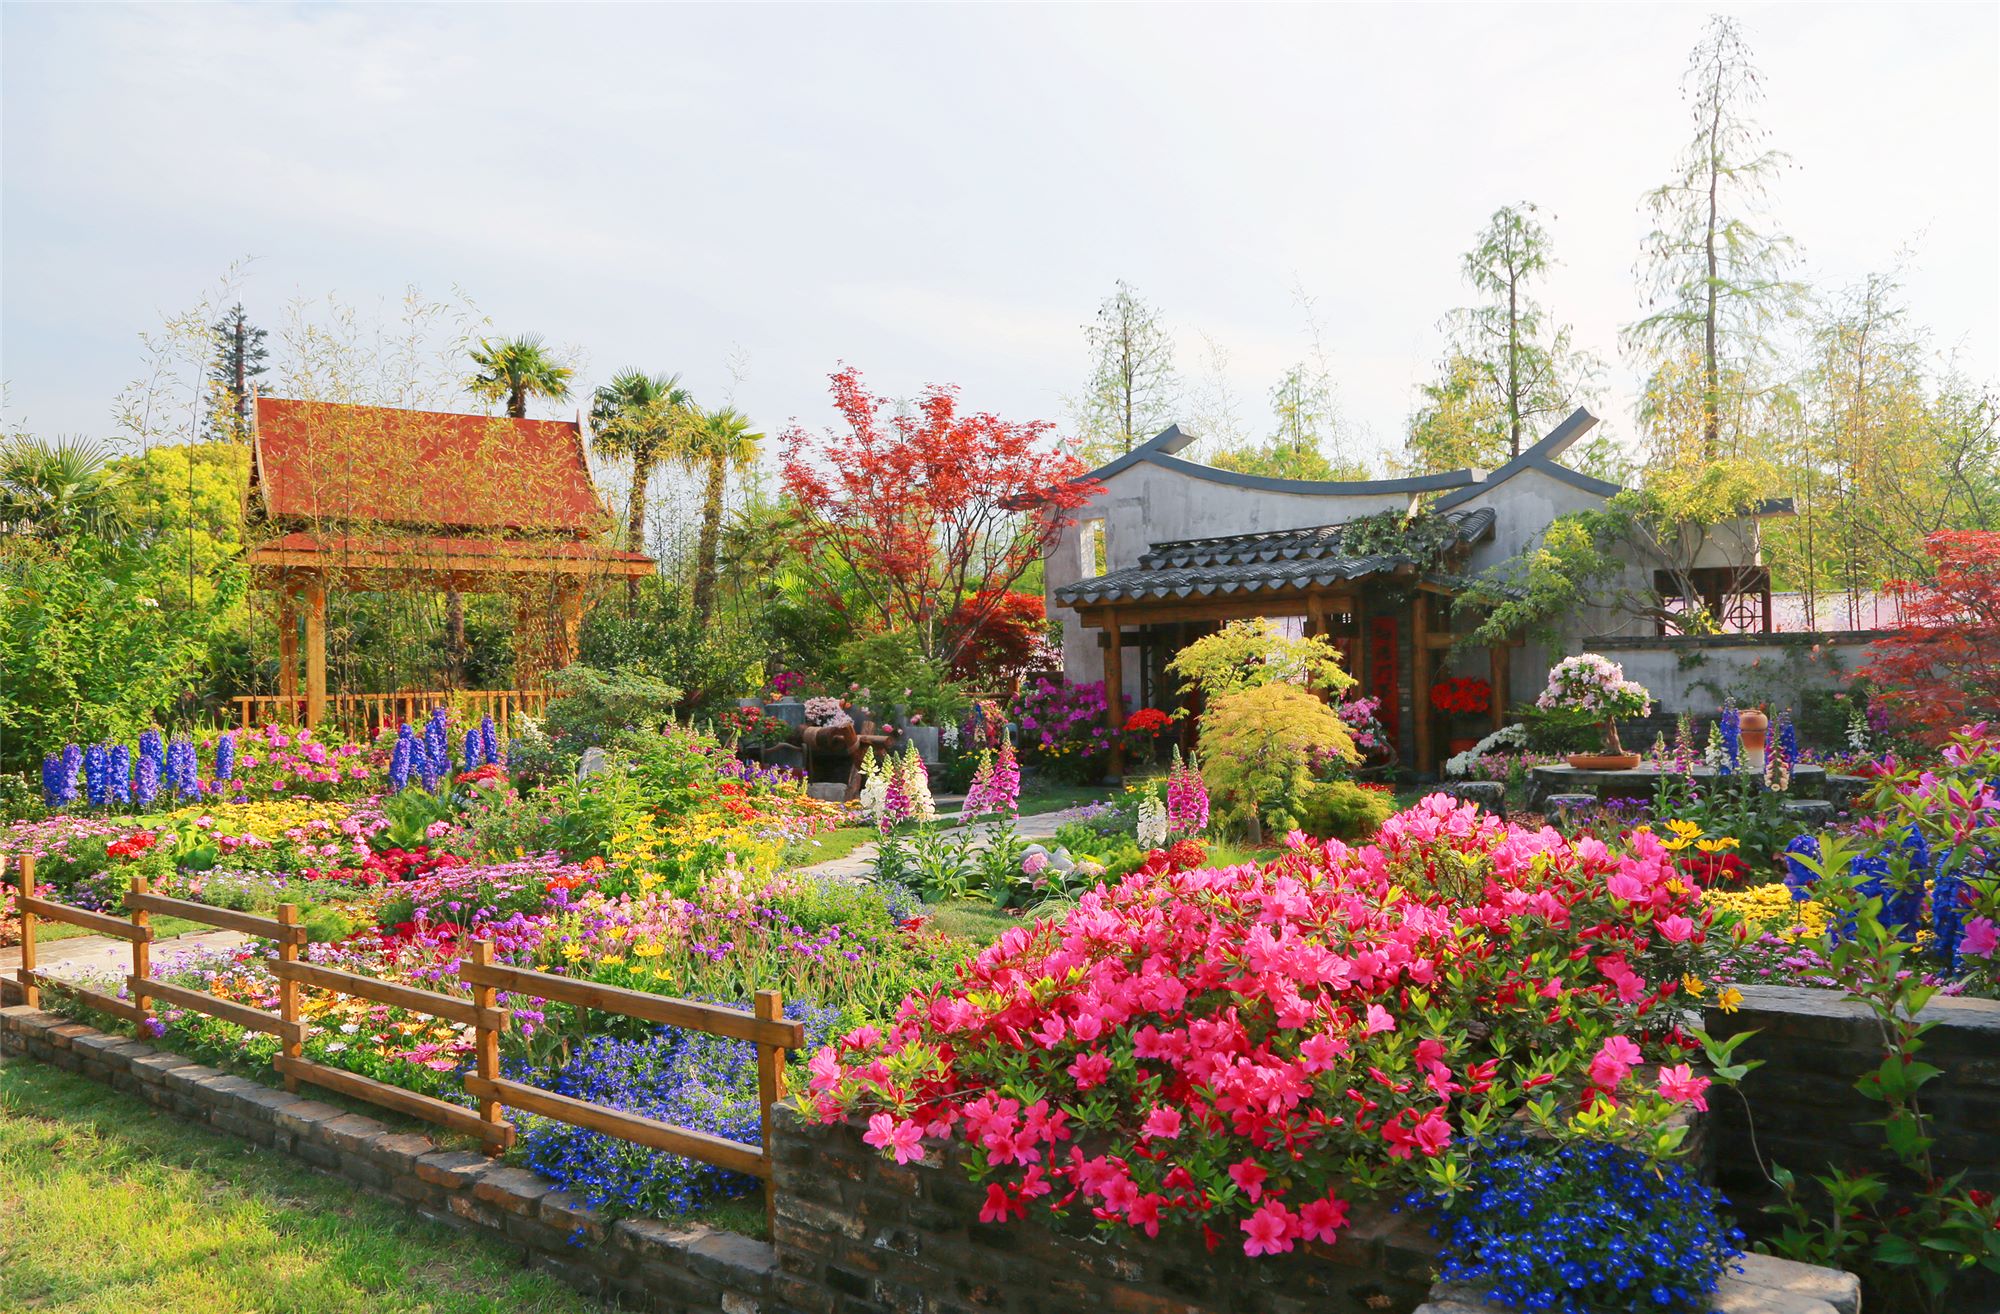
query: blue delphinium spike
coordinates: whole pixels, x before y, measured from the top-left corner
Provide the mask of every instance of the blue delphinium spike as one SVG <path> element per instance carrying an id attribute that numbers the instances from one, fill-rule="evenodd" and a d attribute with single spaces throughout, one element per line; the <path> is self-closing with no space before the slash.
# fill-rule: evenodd
<path id="1" fill-rule="evenodd" d="M 493 765 L 499 763 L 499 747 L 496 726 L 490 714 L 483 717 L 480 729 L 482 742 L 483 765 Z"/>
<path id="2" fill-rule="evenodd" d="M 215 748 L 215 766 L 214 779 L 218 784 L 233 779 L 233 771 L 236 755 L 236 746 L 233 732 L 225 731 L 220 735 Z"/>
<path id="3" fill-rule="evenodd" d="M 129 805 L 132 800 L 132 765 L 131 752 L 127 746 L 122 743 L 111 745 L 108 755 L 108 779 L 111 801 L 119 805 Z"/>
<path id="4" fill-rule="evenodd" d="M 93 744 L 84 753 L 83 765 L 89 804 L 94 808 L 105 806 L 110 799 L 109 757 L 103 744 Z"/>

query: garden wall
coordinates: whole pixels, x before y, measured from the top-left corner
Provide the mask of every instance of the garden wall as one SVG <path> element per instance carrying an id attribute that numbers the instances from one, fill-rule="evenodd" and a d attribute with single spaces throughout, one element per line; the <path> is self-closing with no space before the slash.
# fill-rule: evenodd
<path id="1" fill-rule="evenodd" d="M 1584 640 L 1584 649 L 1600 652 L 1623 665 L 1626 675 L 1648 688 L 1670 734 L 1672 717 L 1683 711 L 1699 717 L 1718 713 L 1725 698 L 1732 696 L 1741 704 L 1764 703 L 1802 717 L 1817 714 L 1824 720 L 1833 694 L 1844 689 L 1855 670 L 1868 660 L 1868 645 L 1880 636 L 1875 631 L 1770 635 L 1742 634 L 1652 637 L 1597 637 Z M 1843 711 L 1834 723 L 1818 727 L 1815 739 L 1838 738 L 1847 721 Z M 1540 686 L 1524 691 L 1517 682 L 1516 695 L 1532 698 Z"/>
<path id="2" fill-rule="evenodd" d="M 1739 1011 L 1730 1015 L 1710 1009 L 1706 1024 L 1722 1038 L 1749 1030 L 1758 1032 L 1737 1053 L 1764 1062 L 1742 1082 L 1743 1101 L 1728 1093 L 1713 1099 L 1710 1131 L 1714 1139 L 1717 1184 L 1731 1199 L 1741 1222 L 1754 1231 L 1760 1206 L 1779 1198 L 1757 1165 L 1777 1163 L 1802 1176 L 1832 1166 L 1891 1168 L 1893 1161 L 1881 1148 L 1881 1127 L 1863 1125 L 1880 1116 L 1881 1106 L 1855 1090 L 1856 1078 L 1882 1061 L 1880 1037 L 1865 1007 L 1824 989 L 1748 985 Z M 1921 1016 L 1940 1023 L 1926 1035 L 1921 1058 L 1944 1070 L 1919 1096 L 1937 1138 L 1933 1151 L 1941 1176 L 1967 1169 L 1969 1186 L 2000 1191 L 2000 1000 L 1937 998 Z"/>
<path id="3" fill-rule="evenodd" d="M 1423 1221 L 1379 1207 L 1356 1207 L 1352 1227 L 1334 1247 L 1317 1246 L 1279 1259 L 1247 1260 L 1240 1235 L 1225 1236 L 1211 1253 L 1198 1234 L 1126 1235 L 1112 1242 L 1096 1234 L 1087 1213 L 1060 1222 L 1040 1215 L 1002 1225 L 977 1222 L 986 1189 L 966 1179 L 961 1143 L 920 1163 L 898 1166 L 861 1142 L 859 1124 L 806 1125 L 791 1107 L 780 1110 L 776 1151 L 778 1272 L 774 1288 L 781 1301 L 805 1314 L 887 1314 L 891 1312 L 1047 1314 L 1091 1310 L 1146 1314 L 1391 1314 L 1416 1308 L 1428 1294 L 1435 1247 Z"/>

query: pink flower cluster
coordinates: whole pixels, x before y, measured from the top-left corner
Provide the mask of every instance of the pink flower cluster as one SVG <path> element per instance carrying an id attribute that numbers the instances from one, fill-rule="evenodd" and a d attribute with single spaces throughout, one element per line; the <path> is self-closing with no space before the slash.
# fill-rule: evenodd
<path id="1" fill-rule="evenodd" d="M 1013 744 L 1009 741 L 1002 744 L 997 757 L 988 750 L 983 753 L 970 785 L 962 810 L 967 817 L 995 814 L 1005 817 L 1014 815 L 1018 810 L 1020 787 L 1020 771 Z"/>
<path id="2" fill-rule="evenodd" d="M 1205 783 L 1198 768 L 1182 763 L 1177 753 L 1169 776 L 1166 797 L 1168 834 L 1198 835 L 1207 829 L 1209 821 L 1209 798 Z"/>
<path id="3" fill-rule="evenodd" d="M 1693 965 L 1710 916 L 1656 840 L 1615 856 L 1599 842 L 1522 829 L 1437 794 L 1390 820 L 1369 847 L 1302 844 L 1269 865 L 1140 874 L 1085 895 L 1067 919 L 1011 928 L 964 970 L 958 982 L 906 998 L 887 1033 L 864 1027 L 812 1058 L 811 1101 L 822 1120 L 865 1113 L 868 1142 L 908 1162 L 929 1142 L 962 1138 L 990 1182 L 983 1220 L 1022 1217 L 1034 1201 L 1058 1212 L 1084 1207 L 1103 1225 L 1156 1233 L 1164 1222 L 1199 1224 L 1212 1245 L 1228 1234 L 1253 1257 L 1334 1240 L 1347 1222 L 1348 1163 L 1368 1164 L 1375 1190 L 1420 1187 L 1425 1163 L 1465 1153 L 1467 1125 L 1498 1125 L 1543 1095 L 1572 1107 L 1614 1098 L 1633 1128 L 1656 1126 L 1706 1087 L 1682 1063 L 1686 1038 L 1652 1015 Z M 1650 1087 L 1627 1081 L 1641 1059 L 1668 1064 Z"/>

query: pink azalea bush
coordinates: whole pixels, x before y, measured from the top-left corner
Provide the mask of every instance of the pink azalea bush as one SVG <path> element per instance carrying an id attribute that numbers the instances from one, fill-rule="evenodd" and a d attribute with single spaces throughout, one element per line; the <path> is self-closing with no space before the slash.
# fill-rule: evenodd
<path id="1" fill-rule="evenodd" d="M 1085 895 L 1066 919 L 1010 929 L 949 984 L 911 994 L 886 1031 L 863 1026 L 812 1058 L 811 1105 L 818 1119 L 866 1118 L 866 1142 L 907 1163 L 941 1142 L 963 1141 L 975 1179 L 988 1183 L 983 1222 L 1084 1208 L 1105 1227 L 1199 1226 L 1211 1247 L 1226 1239 L 1254 1257 L 1335 1240 L 1347 1224 L 1350 1198 L 1416 1189 L 1447 1190 L 1462 1177 L 1470 1144 L 1526 1118 L 1552 1135 L 1616 1136 L 1654 1153 L 1672 1153 L 1682 1136 L 1670 1115 L 1704 1101 L 1707 1082 L 1684 1063 L 1691 1043 L 1659 1009 L 1707 961 L 1713 916 L 1655 838 L 1641 833 L 1625 855 L 1586 837 L 1572 844 L 1551 829 L 1525 830 L 1436 794 L 1389 820 L 1367 847 L 1304 842 L 1268 865 L 1135 875 Z"/>

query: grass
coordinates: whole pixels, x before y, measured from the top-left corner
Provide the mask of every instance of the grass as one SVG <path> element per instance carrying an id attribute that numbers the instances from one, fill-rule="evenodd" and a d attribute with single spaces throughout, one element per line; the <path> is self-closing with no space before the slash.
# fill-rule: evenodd
<path id="1" fill-rule="evenodd" d="M 1040 785 L 1024 791 L 1019 804 L 1019 814 L 1025 816 L 1057 811 L 1087 803 L 1107 800 L 1122 792 L 1117 787 L 1089 786 Z"/>
<path id="2" fill-rule="evenodd" d="M 137 1098 L 26 1059 L 0 1067 L 0 1309 L 55 1314 L 509 1314 L 599 1314 L 599 1306 L 543 1274 L 528 1272 L 499 1245 L 420 1219 L 358 1187 L 217 1132 L 158 1112 Z"/>
<path id="3" fill-rule="evenodd" d="M 96 933 L 89 928 L 38 917 L 35 924 L 36 940 L 38 945 Z M 214 926 L 164 914 L 153 916 L 151 923 L 156 939 L 192 932 L 203 932 L 217 930 Z"/>
<path id="4" fill-rule="evenodd" d="M 847 826 L 790 843 L 784 853 L 781 866 L 788 867 L 806 866 L 834 860 L 848 856 L 856 848 L 877 838 L 879 834 L 873 826 Z"/>

